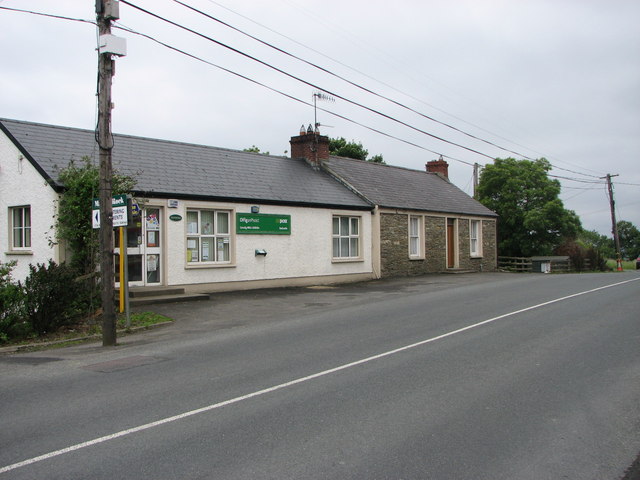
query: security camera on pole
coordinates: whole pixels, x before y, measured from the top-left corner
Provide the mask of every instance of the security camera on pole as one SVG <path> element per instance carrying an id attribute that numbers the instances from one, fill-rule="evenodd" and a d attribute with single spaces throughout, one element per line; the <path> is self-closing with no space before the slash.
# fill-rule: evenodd
<path id="1" fill-rule="evenodd" d="M 99 183 L 100 217 L 100 257 L 101 293 L 103 312 L 103 346 L 116 346 L 116 324 L 114 298 L 113 230 L 112 189 L 111 181 L 112 177 L 112 166 L 111 153 L 113 146 L 113 139 L 111 129 L 111 111 L 112 107 L 111 94 L 112 78 L 114 74 L 114 56 L 124 56 L 126 52 L 126 41 L 111 34 L 111 21 L 119 19 L 119 2 L 115 0 L 96 0 L 96 8 L 97 24 L 99 29 L 98 102 L 98 123 L 96 129 L 96 140 L 99 147 L 100 169 Z"/>

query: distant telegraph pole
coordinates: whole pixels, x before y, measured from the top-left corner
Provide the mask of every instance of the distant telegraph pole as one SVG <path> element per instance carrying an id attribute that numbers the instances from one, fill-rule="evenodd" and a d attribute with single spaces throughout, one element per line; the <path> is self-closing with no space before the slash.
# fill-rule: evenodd
<path id="1" fill-rule="evenodd" d="M 474 163 L 473 170 L 473 198 L 477 200 L 478 198 L 478 193 L 479 175 L 480 166 L 478 163 Z"/>
<path id="2" fill-rule="evenodd" d="M 611 180 L 612 177 L 618 176 L 617 174 L 615 175 L 607 174 L 605 178 L 606 178 L 610 202 L 611 216 L 612 222 L 612 232 L 614 239 L 617 260 L 617 271 L 623 271 L 619 237 L 615 212 L 615 203 L 613 193 L 613 188 Z"/>
<path id="3" fill-rule="evenodd" d="M 113 140 L 111 128 L 111 112 L 112 108 L 111 91 L 115 63 L 112 56 L 117 55 L 122 56 L 126 54 L 125 40 L 111 35 L 111 21 L 119 18 L 119 4 L 117 0 L 96 0 L 96 8 L 97 24 L 99 29 L 98 100 L 98 122 L 96 132 L 96 138 L 99 148 L 100 167 L 99 186 L 100 216 L 100 256 L 101 294 L 103 313 L 103 346 L 116 346 L 116 325 L 114 295 L 113 232 L 112 188 L 112 165 L 111 154 L 113 146 Z"/>

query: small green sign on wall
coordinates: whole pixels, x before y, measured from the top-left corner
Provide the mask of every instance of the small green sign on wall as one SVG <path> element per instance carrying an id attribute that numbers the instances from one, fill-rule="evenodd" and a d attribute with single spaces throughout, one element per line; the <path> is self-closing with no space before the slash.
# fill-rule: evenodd
<path id="1" fill-rule="evenodd" d="M 236 234 L 256 234 L 287 235 L 291 234 L 291 215 L 267 214 L 236 213 Z"/>

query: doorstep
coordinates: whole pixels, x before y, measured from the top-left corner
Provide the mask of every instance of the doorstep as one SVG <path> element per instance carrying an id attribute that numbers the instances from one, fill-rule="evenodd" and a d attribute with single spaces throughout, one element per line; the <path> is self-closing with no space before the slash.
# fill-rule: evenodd
<path id="1" fill-rule="evenodd" d="M 210 300 L 209 294 L 195 293 L 185 293 L 185 289 L 181 287 L 168 287 L 159 286 L 155 287 L 129 287 L 129 302 L 130 306 L 150 305 L 152 304 Z M 115 295 L 116 303 L 119 298 L 119 289 L 116 289 Z"/>

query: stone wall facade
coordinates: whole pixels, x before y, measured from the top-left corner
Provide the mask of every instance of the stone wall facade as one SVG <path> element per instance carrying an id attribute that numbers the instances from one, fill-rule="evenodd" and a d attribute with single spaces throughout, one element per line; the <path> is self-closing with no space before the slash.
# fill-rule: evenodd
<path id="1" fill-rule="evenodd" d="M 420 213 L 380 213 L 380 239 L 381 273 L 383 277 L 420 275 L 430 273 L 437 273 L 447 270 L 447 217 L 437 216 Z M 456 268 L 461 270 L 484 271 L 495 271 L 497 267 L 496 236 L 496 221 L 492 219 L 481 219 L 482 247 L 482 255 L 478 257 L 470 257 L 469 217 L 449 217 L 456 219 L 456 226 L 458 242 L 456 247 L 457 259 Z M 423 236 L 422 254 L 420 258 L 409 258 L 409 218 L 410 214 L 422 217 Z"/>
<path id="2" fill-rule="evenodd" d="M 482 220 L 483 238 L 483 260 L 480 268 L 484 271 L 497 271 L 498 266 L 497 239 L 497 222 L 495 219 L 487 220 Z"/>

